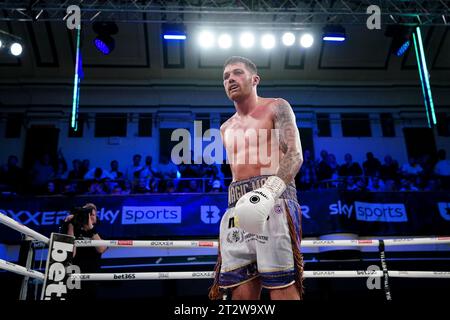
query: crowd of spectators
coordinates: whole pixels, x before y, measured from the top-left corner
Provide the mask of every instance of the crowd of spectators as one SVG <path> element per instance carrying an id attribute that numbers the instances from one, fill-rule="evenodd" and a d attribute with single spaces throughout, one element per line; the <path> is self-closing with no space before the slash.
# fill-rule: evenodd
<path id="1" fill-rule="evenodd" d="M 133 156 L 130 164 L 122 169 L 117 160 L 111 160 L 109 168 L 91 167 L 89 159 L 74 159 L 70 171 L 63 155 L 59 151 L 56 160 L 53 164 L 49 155 L 45 154 L 33 164 L 29 170 L 21 168 L 17 157 L 13 155 L 9 156 L 6 164 L 0 168 L 0 192 L 7 193 L 45 195 L 73 195 L 77 194 L 96 195 L 112 194 L 117 195 L 161 193 L 224 192 L 231 181 L 231 173 L 228 165 L 184 164 L 176 166 L 166 157 L 162 156 L 159 164 L 154 165 L 151 155 L 144 158 L 139 153 Z M 320 154 L 320 159 L 314 159 L 308 149 L 303 152 L 303 164 L 295 180 L 298 189 L 302 191 L 336 188 L 341 190 L 358 191 L 379 191 L 383 192 L 406 191 L 435 191 L 450 190 L 450 160 L 446 159 L 445 150 L 439 150 L 435 156 L 428 155 L 417 158 L 411 157 L 407 163 L 401 165 L 389 155 L 384 156 L 383 163 L 370 152 L 366 153 L 366 159 L 362 164 L 354 162 L 351 153 L 346 153 L 342 163 L 338 164 L 336 157 L 323 149 Z"/>
<path id="2" fill-rule="evenodd" d="M 361 164 L 354 161 L 350 153 L 344 154 L 344 162 L 340 165 L 336 162 L 336 157 L 325 150 L 321 151 L 319 160 L 312 159 L 310 151 L 305 150 L 303 164 L 296 178 L 296 185 L 301 190 L 313 190 L 331 188 L 352 191 L 375 191 L 384 192 L 407 191 L 437 191 L 450 190 L 450 160 L 446 160 L 446 150 L 440 149 L 435 156 L 429 155 L 418 157 L 410 157 L 407 163 L 401 165 L 389 155 L 385 155 L 383 163 L 370 152 L 366 153 L 366 160 Z"/>

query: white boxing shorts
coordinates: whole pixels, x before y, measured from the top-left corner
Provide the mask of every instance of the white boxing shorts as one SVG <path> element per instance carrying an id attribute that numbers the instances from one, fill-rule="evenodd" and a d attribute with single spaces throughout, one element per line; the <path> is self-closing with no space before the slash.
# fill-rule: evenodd
<path id="1" fill-rule="evenodd" d="M 261 278 L 262 286 L 269 289 L 283 288 L 292 285 L 301 276 L 303 268 L 299 269 L 299 264 L 303 264 L 300 253 L 301 227 L 301 213 L 300 206 L 297 200 L 295 185 L 289 185 L 286 190 L 276 202 L 265 225 L 263 233 L 259 235 L 248 233 L 234 226 L 234 207 L 239 198 L 248 192 L 261 187 L 264 183 L 268 176 L 259 176 L 253 178 L 232 183 L 229 188 L 228 201 L 228 208 L 221 220 L 220 231 L 220 248 L 221 262 L 219 280 L 219 287 L 224 288 L 230 288 L 240 285 L 257 277 Z M 297 249 L 297 262 L 294 254 Z"/>

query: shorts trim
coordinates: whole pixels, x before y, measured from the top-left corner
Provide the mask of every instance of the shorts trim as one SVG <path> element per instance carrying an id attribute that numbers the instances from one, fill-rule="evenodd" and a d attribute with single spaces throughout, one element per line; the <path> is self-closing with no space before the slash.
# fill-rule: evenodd
<path id="1" fill-rule="evenodd" d="M 250 280 L 255 277 L 259 276 L 256 262 L 254 262 L 239 268 L 235 268 L 234 270 L 226 272 L 220 272 L 219 277 L 219 286 L 224 288 L 228 287 L 232 287 L 243 283 Z"/>
<path id="2" fill-rule="evenodd" d="M 238 283 L 231 285 L 225 286 L 219 285 L 220 288 L 227 289 L 239 286 L 246 283 L 251 281 L 259 277 L 260 277 L 260 275 L 257 275 L 253 276 L 253 277 Z"/>
<path id="3" fill-rule="evenodd" d="M 290 286 L 295 284 L 295 280 L 294 279 L 291 283 L 283 285 L 277 286 L 273 286 L 269 287 L 269 286 L 262 285 L 263 288 L 271 290 L 269 289 L 281 289 L 286 288 Z"/>

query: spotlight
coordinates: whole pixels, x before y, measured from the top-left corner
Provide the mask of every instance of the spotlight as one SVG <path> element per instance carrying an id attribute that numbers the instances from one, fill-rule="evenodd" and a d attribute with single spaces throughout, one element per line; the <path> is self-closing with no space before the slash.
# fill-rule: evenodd
<path id="1" fill-rule="evenodd" d="M 198 40 L 201 47 L 207 49 L 207 48 L 211 48 L 214 44 L 214 37 L 212 33 L 208 31 L 202 31 L 199 35 Z"/>
<path id="2" fill-rule="evenodd" d="M 8 48 L 9 53 L 15 56 L 19 56 L 22 54 L 23 50 L 24 49 L 22 44 L 23 42 L 21 38 L 0 29 L 0 49 L 4 48 Z"/>
<path id="3" fill-rule="evenodd" d="M 394 38 L 392 39 L 391 52 L 399 57 L 403 55 L 408 49 L 411 43 L 410 40 L 411 32 L 411 28 L 407 26 L 397 25 L 389 25 L 386 30 L 385 36 Z"/>
<path id="4" fill-rule="evenodd" d="M 254 35 L 253 34 L 248 32 L 245 32 L 241 34 L 240 39 L 240 44 L 242 47 L 247 49 L 252 47 L 254 45 L 255 41 Z"/>
<path id="5" fill-rule="evenodd" d="M 232 39 L 230 35 L 228 34 L 221 34 L 218 39 L 218 44 L 220 48 L 225 49 L 229 49 L 232 45 Z"/>
<path id="6" fill-rule="evenodd" d="M 314 39 L 312 35 L 308 33 L 307 33 L 303 35 L 302 35 L 300 39 L 300 43 L 302 47 L 307 48 L 311 47 L 314 41 Z"/>
<path id="7" fill-rule="evenodd" d="M 18 56 L 22 54 L 23 48 L 21 44 L 16 42 L 15 42 L 11 44 L 10 49 L 10 53 L 15 56 Z"/>
<path id="8" fill-rule="evenodd" d="M 323 31 L 323 35 L 322 40 L 327 41 L 342 42 L 346 40 L 346 35 L 345 30 L 342 26 L 338 25 L 330 25 L 332 26 L 328 26 L 324 27 Z"/>
<path id="9" fill-rule="evenodd" d="M 275 37 L 271 34 L 266 34 L 262 36 L 261 40 L 261 44 L 264 49 L 272 49 L 275 45 Z"/>
<path id="10" fill-rule="evenodd" d="M 106 55 L 110 54 L 115 48 L 115 40 L 110 36 L 118 33 L 118 27 L 115 22 L 97 21 L 93 23 L 93 29 L 98 35 L 94 40 L 95 47 L 103 54 Z"/>
<path id="11" fill-rule="evenodd" d="M 294 34 L 290 32 L 285 32 L 282 37 L 282 41 L 285 46 L 292 46 L 295 42 L 295 36 Z"/>

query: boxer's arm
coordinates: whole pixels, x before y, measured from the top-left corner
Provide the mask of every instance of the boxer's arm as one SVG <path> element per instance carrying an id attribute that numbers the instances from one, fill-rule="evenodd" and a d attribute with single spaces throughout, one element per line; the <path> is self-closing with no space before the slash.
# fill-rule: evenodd
<path id="1" fill-rule="evenodd" d="M 296 122 L 295 115 L 289 103 L 282 99 L 278 99 L 279 103 L 275 104 L 274 117 L 274 128 L 278 129 L 280 149 L 284 153 L 284 157 L 281 160 L 276 175 L 284 181 L 287 186 L 293 179 L 294 179 L 300 168 L 303 163 L 301 142 Z"/>

